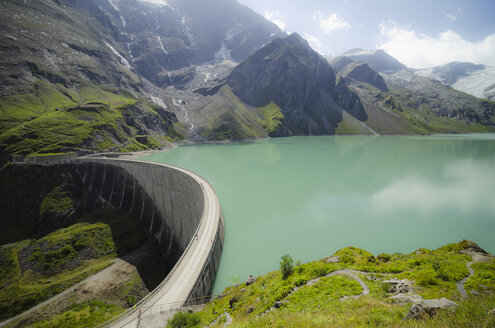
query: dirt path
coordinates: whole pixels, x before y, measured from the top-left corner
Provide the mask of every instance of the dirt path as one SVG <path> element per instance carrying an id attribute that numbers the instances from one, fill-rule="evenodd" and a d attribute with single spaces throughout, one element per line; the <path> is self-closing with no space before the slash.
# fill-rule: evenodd
<path id="1" fill-rule="evenodd" d="M 467 293 L 465 289 L 465 284 L 470 277 L 474 274 L 474 270 L 471 267 L 471 265 L 480 262 L 486 261 L 489 257 L 484 255 L 484 254 L 476 252 L 470 252 L 469 254 L 472 258 L 471 262 L 466 263 L 466 266 L 469 272 L 469 275 L 457 283 L 457 289 L 460 294 L 462 298 L 464 298 L 468 297 Z"/>
<path id="2" fill-rule="evenodd" d="M 11 323 L 18 321 L 28 324 L 54 314 L 62 310 L 74 302 L 80 303 L 108 293 L 112 290 L 118 289 L 124 283 L 129 280 L 132 275 L 137 272 L 136 267 L 128 262 L 138 259 L 147 253 L 147 244 L 127 256 L 113 260 L 113 264 L 108 267 L 76 284 L 47 300 L 18 315 L 0 323 L 0 327 L 4 327 Z"/>
<path id="3" fill-rule="evenodd" d="M 338 270 L 326 275 L 326 277 L 336 276 L 337 275 L 341 275 L 346 276 L 353 279 L 359 283 L 362 288 L 362 292 L 360 295 L 356 295 L 356 297 L 359 297 L 365 295 L 369 295 L 370 291 L 370 290 L 368 286 L 360 277 L 355 274 L 358 273 L 366 273 L 354 270 Z"/>
<path id="4" fill-rule="evenodd" d="M 206 328 L 208 328 L 216 324 L 222 317 L 226 317 L 226 321 L 222 327 L 223 328 L 229 326 L 231 323 L 232 325 L 233 320 L 231 316 L 228 312 L 225 312 L 218 317 L 212 322 L 207 326 L 203 327 Z"/>

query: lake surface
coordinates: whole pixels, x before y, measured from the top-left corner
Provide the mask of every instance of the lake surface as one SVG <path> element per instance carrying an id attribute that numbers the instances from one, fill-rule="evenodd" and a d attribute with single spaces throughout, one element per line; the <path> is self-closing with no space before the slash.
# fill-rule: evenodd
<path id="1" fill-rule="evenodd" d="M 225 145 L 197 145 L 185 146 L 141 158 L 145 160 L 171 164 L 194 171 L 208 180 L 216 190 L 225 216 L 225 243 L 220 266 L 212 293 L 220 293 L 236 276 L 243 282 L 249 274 L 257 276 L 279 268 L 280 257 L 288 252 L 295 261 L 305 262 L 330 256 L 337 250 L 347 246 L 356 246 L 377 254 L 383 252 L 398 252 L 409 253 L 420 247 L 434 248 L 466 238 L 475 242 L 488 251 L 495 253 L 495 134 L 475 134 L 471 135 L 403 136 L 385 136 L 373 137 L 351 136 L 299 137 L 269 139 Z"/>

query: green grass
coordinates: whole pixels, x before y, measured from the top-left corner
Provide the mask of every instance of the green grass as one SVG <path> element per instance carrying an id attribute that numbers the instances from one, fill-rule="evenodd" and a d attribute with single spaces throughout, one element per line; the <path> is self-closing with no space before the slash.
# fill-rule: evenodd
<path id="1" fill-rule="evenodd" d="M 60 186 L 56 187 L 50 192 L 46 195 L 42 202 L 40 206 L 40 216 L 49 213 L 60 213 L 65 214 L 72 209 L 73 209 L 74 205 L 71 197 L 69 192 L 65 190 Z"/>
<path id="2" fill-rule="evenodd" d="M 487 313 L 495 304 L 495 296 L 461 299 L 456 289 L 456 282 L 468 275 L 466 263 L 471 261 L 471 257 L 458 253 L 468 246 L 468 242 L 464 241 L 459 243 L 447 245 L 436 250 L 421 249 L 409 254 L 381 254 L 377 256 L 359 248 L 349 247 L 337 251 L 334 256 L 340 256 L 340 263 L 326 263 L 324 259 L 296 266 L 293 273 L 285 279 L 281 271 L 275 271 L 260 277 L 250 286 L 240 284 L 229 287 L 220 296 L 208 303 L 205 309 L 198 313 L 202 321 L 194 327 L 201 327 L 209 324 L 225 312 L 229 312 L 233 319 L 232 327 L 424 327 L 471 327 L 469 323 L 495 322 Z M 391 300 L 382 281 L 391 278 L 406 278 L 414 281 L 414 292 L 421 295 L 426 299 L 446 297 L 462 305 L 454 312 L 444 312 L 435 317 L 417 321 L 403 319 L 411 304 L 397 304 Z M 353 269 L 364 272 L 360 276 L 370 289 L 370 295 L 345 299 L 341 297 L 361 294 L 362 289 L 355 280 L 342 276 L 323 276 L 340 269 Z M 485 290 L 495 292 L 493 285 L 486 281 L 493 281 L 494 261 L 473 266 L 480 278 L 476 275 L 471 279 L 487 283 Z M 277 302 L 286 301 L 281 307 L 260 316 Z M 305 286 L 306 282 L 317 277 L 324 277 L 310 286 Z M 298 285 L 302 287 L 290 294 Z M 218 323 L 213 327 L 221 327 L 222 323 Z"/>
<path id="3" fill-rule="evenodd" d="M 54 328 L 77 327 L 93 327 L 106 321 L 121 313 L 125 310 L 121 307 L 96 300 L 93 300 L 82 303 L 73 305 L 64 311 L 49 318 L 33 324 L 29 327 L 38 328 Z"/>
<path id="4" fill-rule="evenodd" d="M 0 318 L 7 318 L 23 311 L 45 300 L 97 272 L 109 266 L 116 257 L 127 253 L 142 245 L 147 238 L 140 228 L 137 221 L 119 211 L 113 210 L 105 210 L 90 216 L 81 218 L 79 222 L 67 228 L 60 229 L 38 240 L 26 240 L 12 244 L 1 246 L 0 251 Z"/>
<path id="5" fill-rule="evenodd" d="M 20 94 L 0 99 L 0 147 L 10 154 L 19 154 L 23 155 L 62 152 L 69 150 L 85 149 L 95 151 L 114 150 L 134 137 L 136 133 L 132 126 L 128 126 L 124 116 L 133 116 L 137 106 L 148 115 L 157 116 L 159 115 L 145 99 L 137 99 L 124 90 L 107 90 L 93 84 L 88 84 L 72 89 L 68 89 L 61 85 L 56 85 L 38 80 L 34 85 L 31 93 Z M 161 142 L 162 138 L 155 140 L 150 136 L 149 143 L 142 145 L 138 145 L 134 142 L 127 146 L 132 150 L 139 150 L 157 147 Z M 168 127 L 169 140 L 177 140 L 184 138 L 172 127 Z M 162 124 L 168 124 L 162 120 Z"/>
<path id="6" fill-rule="evenodd" d="M 260 120 L 257 113 L 242 103 L 229 87 L 223 86 L 217 94 L 218 98 L 213 102 L 201 110 L 201 114 L 205 116 L 207 121 L 204 128 L 200 133 L 202 137 L 208 140 L 236 140 L 248 138 L 268 136 L 259 122 Z M 266 114 L 271 111 L 273 114 L 274 106 L 265 109 Z M 272 121 L 270 124 L 274 124 Z"/>
<path id="7" fill-rule="evenodd" d="M 258 121 L 265 131 L 268 133 L 276 132 L 278 128 L 282 123 L 284 116 L 279 107 L 275 103 L 271 102 L 269 104 L 263 107 L 257 108 L 257 113 L 263 118 Z"/>
<path id="8" fill-rule="evenodd" d="M 471 277 L 470 277 L 466 283 L 466 289 L 479 292 L 477 293 L 484 293 L 492 291 L 495 291 L 495 259 L 488 262 L 476 263 L 472 265 L 472 269 L 475 270 L 475 274 Z"/>

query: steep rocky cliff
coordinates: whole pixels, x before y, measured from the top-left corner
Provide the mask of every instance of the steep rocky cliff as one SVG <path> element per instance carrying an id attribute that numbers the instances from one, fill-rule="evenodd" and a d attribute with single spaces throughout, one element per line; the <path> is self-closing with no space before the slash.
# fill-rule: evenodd
<path id="1" fill-rule="evenodd" d="M 366 119 L 366 115 L 358 97 L 348 89 L 344 81 L 327 62 L 323 57 L 310 48 L 307 42 L 295 33 L 284 39 L 276 39 L 248 58 L 234 69 L 227 79 L 227 83 L 238 97 L 249 105 L 256 107 L 265 106 L 271 102 L 275 103 L 281 110 L 284 116 L 285 133 L 289 133 L 301 135 L 322 134 L 334 134 L 337 123 L 342 121 L 342 111 L 346 111 L 360 120 Z"/>

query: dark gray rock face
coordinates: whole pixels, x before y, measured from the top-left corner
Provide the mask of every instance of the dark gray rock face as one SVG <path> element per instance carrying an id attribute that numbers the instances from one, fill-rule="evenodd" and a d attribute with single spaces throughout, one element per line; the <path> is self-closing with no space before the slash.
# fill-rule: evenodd
<path id="1" fill-rule="evenodd" d="M 358 97 L 348 89 L 344 81 L 335 71 L 325 59 L 309 47 L 308 43 L 297 34 L 293 34 L 284 39 L 276 39 L 249 57 L 235 68 L 227 79 L 227 83 L 238 97 L 249 105 L 256 107 L 264 106 L 272 101 L 281 108 L 284 117 L 284 125 L 292 135 L 312 135 L 333 134 L 336 124 L 342 120 L 342 111 L 345 110 L 359 119 L 366 119 L 366 115 Z"/>
<path id="2" fill-rule="evenodd" d="M 351 80 L 363 82 L 367 83 L 371 85 L 384 92 L 390 91 L 381 75 L 374 70 L 367 64 L 363 62 L 360 62 L 346 61 L 340 58 L 337 63 L 337 66 L 342 68 L 336 70 L 347 80 L 345 81 Z M 343 62 L 347 62 L 347 64 L 342 67 Z M 346 58 L 344 57 L 338 57 L 341 58 Z"/>
<path id="3" fill-rule="evenodd" d="M 354 61 L 345 56 L 339 56 L 333 59 L 334 60 L 329 61 L 336 71 L 339 72 L 343 69 L 349 64 L 353 62 Z"/>
<path id="4" fill-rule="evenodd" d="M 128 53 L 135 65 L 137 72 L 158 86 L 162 87 L 177 84 L 170 76 L 169 72 L 194 65 L 198 65 L 213 60 L 220 51 L 231 57 L 236 61 L 240 61 L 275 37 L 284 35 L 277 26 L 257 14 L 245 6 L 241 5 L 235 1 L 223 0 L 204 1 L 200 0 L 171 0 L 161 3 L 157 2 L 153 3 L 136 0 L 113 0 L 114 6 L 113 11 L 109 11 L 109 16 L 114 16 L 114 24 L 121 24 L 124 41 L 127 45 Z"/>

